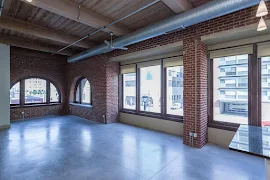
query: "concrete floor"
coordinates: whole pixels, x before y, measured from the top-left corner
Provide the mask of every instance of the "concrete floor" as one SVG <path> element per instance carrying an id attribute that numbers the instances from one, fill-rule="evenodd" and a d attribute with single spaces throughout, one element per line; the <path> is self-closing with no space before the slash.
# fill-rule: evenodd
<path id="1" fill-rule="evenodd" d="M 94 180 L 143 180 L 147 179 L 156 180 L 265 180 L 264 160 L 263 159 L 225 149 L 212 145 L 208 145 L 201 149 L 196 149 L 183 145 L 180 137 L 157 132 L 117 123 L 106 125 L 88 121 L 74 116 L 64 116 L 60 117 L 50 117 L 12 123 L 11 129 L 0 131 L 0 180 L 40 180 L 44 179 L 53 180 L 61 179 L 68 180 L 79 180 L 83 179 Z"/>

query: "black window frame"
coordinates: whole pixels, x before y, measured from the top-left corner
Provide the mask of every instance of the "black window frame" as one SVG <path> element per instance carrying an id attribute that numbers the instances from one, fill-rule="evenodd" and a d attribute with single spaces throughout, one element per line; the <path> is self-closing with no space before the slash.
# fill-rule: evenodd
<path id="1" fill-rule="evenodd" d="M 74 99 L 73 100 L 74 104 L 88 105 L 92 105 L 92 95 L 91 84 L 89 80 L 87 78 L 83 77 L 79 79 L 76 84 L 74 91 L 74 97 L 73 95 Z M 89 82 L 90 86 L 90 103 L 86 103 L 82 102 L 82 86 L 81 82 L 85 79 Z M 77 88 L 79 91 L 79 101 L 76 100 Z"/>
<path id="2" fill-rule="evenodd" d="M 166 74 L 167 69 L 163 64 L 164 59 L 152 59 L 154 60 L 145 61 L 143 62 L 147 62 L 159 60 L 161 61 L 161 65 L 160 69 L 161 75 L 161 80 L 160 78 L 161 84 L 160 90 L 161 94 L 160 101 L 160 106 L 161 110 L 160 113 L 151 112 L 143 111 L 140 110 L 140 102 L 141 104 L 140 95 L 140 84 L 141 86 L 140 77 L 140 68 L 138 68 L 138 63 L 134 63 L 136 66 L 136 106 L 135 110 L 127 109 L 123 108 L 124 106 L 123 107 L 124 100 L 123 102 L 124 96 L 123 91 L 124 85 L 124 81 L 123 74 L 119 74 L 119 106 L 120 112 L 121 112 L 143 116 L 155 118 L 163 120 L 166 120 L 178 122 L 183 122 L 184 117 L 183 116 L 173 115 L 167 114 L 166 110 L 167 96 L 167 91 L 166 93 L 167 87 L 167 83 L 166 85 L 167 79 L 167 72 Z M 128 64 L 126 65 L 130 65 L 132 64 Z"/>
<path id="3" fill-rule="evenodd" d="M 20 85 L 20 103 L 18 104 L 10 104 L 11 107 L 15 107 L 18 106 L 22 107 L 27 106 L 36 106 L 43 105 L 56 104 L 60 104 L 62 101 L 62 97 L 61 92 L 54 82 L 53 82 L 48 79 L 42 77 L 38 77 L 32 76 L 34 77 L 30 77 L 19 79 L 21 80 L 14 82 L 16 83 L 11 84 L 11 88 L 9 89 L 12 89 L 14 85 L 16 85 L 19 81 Z M 26 103 L 25 100 L 25 81 L 29 79 L 38 79 L 45 80 L 46 82 L 46 102 L 40 103 Z M 57 91 L 59 95 L 59 101 L 57 102 L 52 102 L 50 101 L 51 95 L 50 88 L 50 84 L 53 84 Z"/>

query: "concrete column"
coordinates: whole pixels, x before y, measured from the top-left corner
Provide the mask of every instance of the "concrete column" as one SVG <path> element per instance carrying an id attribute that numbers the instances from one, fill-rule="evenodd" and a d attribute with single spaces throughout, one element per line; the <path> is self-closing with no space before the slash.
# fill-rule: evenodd
<path id="1" fill-rule="evenodd" d="M 183 137 L 184 141 L 184 144 L 192 146 L 199 148 L 203 147 L 207 142 L 207 95 L 207 49 L 206 45 L 202 43 L 200 39 L 188 38 L 190 39 L 184 39 L 183 44 L 183 53 L 184 65 L 184 133 Z M 191 138 L 190 136 L 190 132 L 195 132 L 197 135 L 197 137 Z"/>

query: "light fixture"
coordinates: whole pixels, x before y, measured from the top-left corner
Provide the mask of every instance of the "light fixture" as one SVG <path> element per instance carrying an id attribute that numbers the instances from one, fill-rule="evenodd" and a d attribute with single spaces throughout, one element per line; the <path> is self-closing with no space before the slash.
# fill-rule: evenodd
<path id="1" fill-rule="evenodd" d="M 32 2 L 32 0 L 25 0 L 28 2 Z"/>
<path id="2" fill-rule="evenodd" d="M 265 0 L 261 0 L 256 14 L 256 17 L 261 17 L 267 15 L 268 13 L 267 7 L 264 1 Z"/>
<path id="3" fill-rule="evenodd" d="M 257 30 L 258 31 L 262 31 L 267 29 L 266 23 L 265 22 L 262 16 L 259 22 L 259 24 Z"/>

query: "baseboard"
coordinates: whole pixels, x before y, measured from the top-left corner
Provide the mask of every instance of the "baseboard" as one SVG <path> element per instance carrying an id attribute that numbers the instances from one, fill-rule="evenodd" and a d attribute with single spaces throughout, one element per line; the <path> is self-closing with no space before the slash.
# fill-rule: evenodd
<path id="1" fill-rule="evenodd" d="M 0 130 L 6 129 L 10 128 L 10 125 L 2 125 L 1 127 L 0 125 Z"/>

